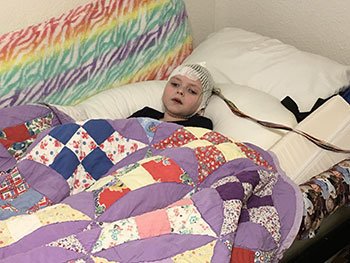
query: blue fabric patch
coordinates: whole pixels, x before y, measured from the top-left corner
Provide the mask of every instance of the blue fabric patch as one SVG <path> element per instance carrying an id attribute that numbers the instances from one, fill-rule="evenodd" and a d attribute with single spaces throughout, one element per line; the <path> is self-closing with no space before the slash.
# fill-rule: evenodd
<path id="1" fill-rule="evenodd" d="M 4 220 L 12 216 L 20 215 L 21 214 L 25 214 L 25 210 L 26 211 L 40 201 L 43 197 L 44 196 L 40 193 L 31 188 L 30 187 L 27 191 L 21 194 L 16 198 L 15 199 L 3 200 L 0 199 L 0 204 L 1 206 L 6 205 L 11 205 L 13 208 L 18 210 L 18 213 L 17 211 L 9 210 L 2 210 L 0 207 L 0 220 Z"/>
<path id="2" fill-rule="evenodd" d="M 61 150 L 61 151 L 56 157 L 54 161 L 50 166 L 52 168 L 62 175 L 66 180 L 73 175 L 73 174 L 80 162 L 77 157 L 69 148 L 65 147 Z"/>
<path id="3" fill-rule="evenodd" d="M 26 212 L 20 211 L 18 212 L 8 209 L 5 210 L 5 209 L 0 208 L 0 220 L 4 220 L 13 216 L 15 216 L 20 215 L 25 213 Z M 0 205 L 4 205 L 6 204 L 1 204 L 1 203 L 0 201 Z"/>
<path id="4" fill-rule="evenodd" d="M 99 145 L 105 141 L 108 137 L 114 133 L 114 130 L 112 126 L 105 120 L 89 120 L 82 126 L 96 142 Z"/>
<path id="5" fill-rule="evenodd" d="M 80 126 L 74 123 L 70 123 L 62 125 L 56 127 L 52 130 L 50 131 L 49 135 L 55 138 L 64 144 L 66 144 L 79 128 Z"/>
<path id="6" fill-rule="evenodd" d="M 342 96 L 344 100 L 346 100 L 349 104 L 350 102 L 350 88 L 347 88 L 341 96 Z"/>
<path id="7" fill-rule="evenodd" d="M 18 198 L 13 199 L 11 203 L 11 205 L 15 207 L 20 210 L 27 210 L 32 207 L 32 206 L 38 202 L 44 197 L 43 195 L 32 188 L 29 188 L 26 192 L 18 196 Z"/>
<path id="8" fill-rule="evenodd" d="M 157 129 L 157 128 L 161 122 L 161 121 L 156 120 L 149 118 L 137 118 L 137 119 L 140 124 L 144 129 L 148 138 L 149 142 L 149 143 L 153 140 L 155 132 Z"/>
<path id="9" fill-rule="evenodd" d="M 105 174 L 113 165 L 113 164 L 103 151 L 99 148 L 96 148 L 90 153 L 86 156 L 82 162 L 82 164 L 85 169 L 95 180 L 99 179 L 101 175 Z"/>

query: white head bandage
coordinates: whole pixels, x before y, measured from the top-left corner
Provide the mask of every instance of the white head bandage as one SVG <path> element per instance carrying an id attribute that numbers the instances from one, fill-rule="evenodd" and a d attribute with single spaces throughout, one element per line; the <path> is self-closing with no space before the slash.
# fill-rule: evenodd
<path id="1" fill-rule="evenodd" d="M 206 107 L 212 94 L 212 92 L 214 88 L 214 82 L 212 77 L 210 73 L 205 67 L 205 63 L 199 63 L 197 64 L 187 64 L 178 66 L 171 74 L 168 79 L 169 81 L 173 76 L 180 75 L 181 75 L 195 81 L 199 79 L 201 83 L 202 87 L 202 100 L 200 105 L 194 114 L 198 112 L 200 110 Z"/>

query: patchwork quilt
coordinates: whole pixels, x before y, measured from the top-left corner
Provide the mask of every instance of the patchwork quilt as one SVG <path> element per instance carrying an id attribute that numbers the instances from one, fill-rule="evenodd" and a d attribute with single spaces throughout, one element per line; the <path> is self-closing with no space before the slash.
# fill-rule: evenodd
<path id="1" fill-rule="evenodd" d="M 302 204 L 300 190 L 280 170 L 272 154 L 250 144 L 241 143 L 214 131 L 161 122 L 147 118 L 133 118 L 116 120 L 94 119 L 81 122 L 70 122 L 47 129 L 39 133 L 15 166 L 0 177 L 0 262 L 121 262 L 219 262 L 277 262 L 294 239 L 299 229 L 302 212 Z"/>

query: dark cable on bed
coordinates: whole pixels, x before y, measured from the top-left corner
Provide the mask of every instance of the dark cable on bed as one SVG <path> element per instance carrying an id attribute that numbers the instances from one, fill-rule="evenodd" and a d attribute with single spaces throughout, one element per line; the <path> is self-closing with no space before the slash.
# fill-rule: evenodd
<path id="1" fill-rule="evenodd" d="M 263 121 L 259 120 L 248 115 L 239 110 L 235 104 L 228 99 L 222 94 L 220 90 L 215 88 L 212 93 L 220 97 L 229 107 L 232 112 L 237 116 L 244 118 L 249 119 L 256 122 L 261 125 L 269 128 L 286 130 L 289 131 L 296 133 L 304 137 L 316 145 L 323 149 L 330 151 L 341 153 L 350 153 L 350 150 L 343 149 L 323 140 L 317 138 L 307 133 L 290 127 L 285 125 L 273 123 L 274 122 Z"/>

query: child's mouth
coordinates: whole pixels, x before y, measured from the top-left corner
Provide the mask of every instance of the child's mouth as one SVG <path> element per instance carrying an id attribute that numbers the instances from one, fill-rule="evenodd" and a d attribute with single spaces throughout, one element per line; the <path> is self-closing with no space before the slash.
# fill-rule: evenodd
<path id="1" fill-rule="evenodd" d="M 175 98 L 171 100 L 178 104 L 182 104 L 181 100 Z"/>

